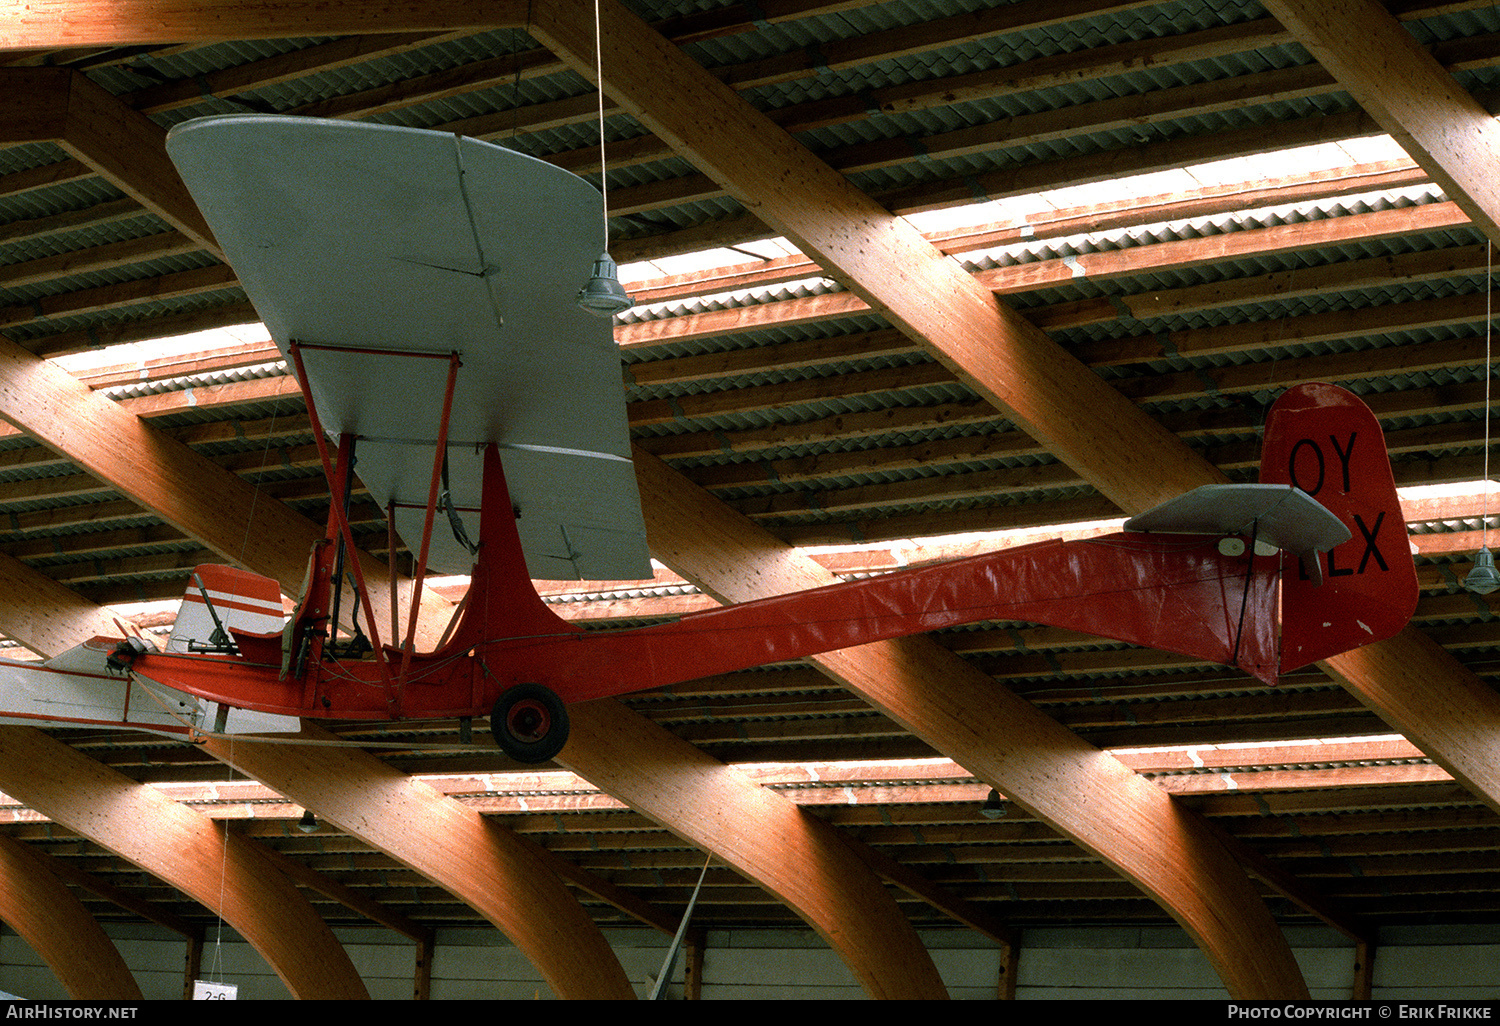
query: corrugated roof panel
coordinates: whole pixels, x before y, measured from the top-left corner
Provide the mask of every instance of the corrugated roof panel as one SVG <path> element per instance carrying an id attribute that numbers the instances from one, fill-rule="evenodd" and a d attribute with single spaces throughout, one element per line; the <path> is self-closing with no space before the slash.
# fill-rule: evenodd
<path id="1" fill-rule="evenodd" d="M 640 239 L 702 225 L 739 218 L 746 214 L 745 208 L 727 195 L 688 203 L 677 203 L 668 210 L 654 210 L 610 215 L 611 238 L 628 239 Z M 697 247 L 691 246 L 672 250 L 676 252 L 686 252 Z M 775 233 L 767 229 L 763 236 L 768 237 Z"/>
<path id="2" fill-rule="evenodd" d="M 609 183 L 612 190 L 624 190 L 634 186 L 675 179 L 701 176 L 701 172 L 687 159 L 674 156 L 643 163 L 618 164 L 609 168 Z M 573 149 L 593 149 L 597 154 L 598 138 L 597 128 L 591 124 L 576 127 L 576 140 L 578 144 Z M 581 176 L 597 184 L 598 174 L 595 172 Z M 617 195 L 612 198 L 612 206 L 617 202 L 624 202 L 625 197 Z M 718 191 L 716 187 L 710 186 L 713 191 Z"/>
<path id="3" fill-rule="evenodd" d="M 858 395 L 840 395 L 835 393 L 820 399 L 811 399 L 791 405 L 710 416 L 675 419 L 669 422 L 635 427 L 632 432 L 641 436 L 659 436 L 691 432 L 734 431 L 756 429 L 781 424 L 796 424 L 830 417 L 889 409 L 895 407 L 921 407 L 973 400 L 973 393 L 962 384 L 955 382 L 913 387 L 895 387 L 881 392 Z"/>
<path id="4" fill-rule="evenodd" d="M 839 293 L 845 290 L 830 278 L 822 276 L 811 276 L 793 282 L 781 283 L 762 288 L 744 289 L 731 292 L 692 297 L 686 300 L 654 304 L 637 305 L 617 315 L 616 324 L 629 324 L 649 322 L 713 310 L 720 310 L 760 305 L 765 303 Z"/>
<path id="5" fill-rule="evenodd" d="M 287 367 L 284 361 L 272 362 L 183 377 L 155 378 L 148 380 L 108 386 L 98 391 L 116 400 L 182 391 L 234 382 L 287 377 Z"/>
<path id="6" fill-rule="evenodd" d="M 957 180 L 1006 168 L 1027 168 L 1029 173 L 1024 185 L 1009 190 L 1002 182 L 986 181 L 985 191 L 990 199 L 1039 191 L 1050 186 L 1036 181 L 1036 169 L 1055 166 L 1057 185 L 1108 180 L 1112 173 L 1103 169 L 1083 178 L 1070 163 L 1086 155 L 1131 151 L 1147 143 L 1210 135 L 1231 130 L 1275 128 L 1281 122 L 1349 110 L 1349 100 L 1336 97 L 1318 97 L 1248 110 L 1165 120 L 1154 124 L 1072 135 L 1059 140 L 1041 140 L 950 156 L 934 152 L 895 166 L 850 173 L 851 179 L 877 195 L 925 182 Z M 923 209 L 919 200 L 909 209 Z M 920 138 L 921 133 L 897 133 Z"/>
<path id="7" fill-rule="evenodd" d="M 1034 60 L 1055 57 L 1095 47 L 1177 35 L 1257 20 L 1265 15 L 1257 4 L 1238 5 L 1170 4 L 1175 13 L 1165 18 L 1158 8 L 1126 10 L 1020 31 L 992 35 L 976 40 L 936 46 L 895 58 L 818 72 L 819 90 L 827 95 L 840 95 L 942 76 L 1012 68 Z M 1269 59 L 1278 67 L 1307 62 L 1299 47 L 1261 47 L 1256 39 L 1246 41 L 1243 53 L 1274 53 L 1280 56 L 1258 58 L 1262 65 Z M 759 87 L 751 93 L 756 105 L 766 108 L 783 106 L 795 92 L 778 93 L 778 85 Z M 867 8 L 836 16 L 860 25 L 872 13 Z M 784 48 L 788 51 L 805 50 L 812 42 L 789 38 Z M 1143 61 L 1132 74 L 1157 74 L 1162 68 Z M 1242 73 L 1252 65 L 1241 64 Z"/>
<path id="8" fill-rule="evenodd" d="M 644 401 L 710 394 L 738 389 L 761 387 L 798 382 L 828 381 L 830 393 L 837 390 L 838 380 L 841 375 L 926 365 L 934 361 L 924 352 L 914 352 L 876 359 L 831 360 L 820 366 L 784 368 L 726 378 L 719 378 L 663 386 L 645 387 L 634 386 L 627 389 L 629 401 Z"/>
<path id="9" fill-rule="evenodd" d="M 0 527 L 8 526 L 4 520 L 10 516 L 19 517 L 33 512 L 74 507 L 82 508 L 103 502 L 108 502 L 122 497 L 121 492 L 102 486 L 81 496 L 75 494 L 59 497 L 27 499 L 15 499 L 0 505 Z M 53 474 L 29 480 L 44 481 Z M 148 520 L 158 520 L 159 518 L 152 517 Z M 73 533 L 71 526 L 67 533 Z M 91 525 L 92 520 L 86 516 Z"/>
<path id="10" fill-rule="evenodd" d="M 876 315 L 855 315 L 827 319 L 804 325 L 773 326 L 740 332 L 722 332 L 701 338 L 685 340 L 666 339 L 649 347 L 632 347 L 626 358 L 633 362 L 645 359 L 661 359 L 746 348 L 808 338 L 828 338 L 881 329 L 890 326 Z"/>
<path id="11" fill-rule="evenodd" d="M 529 50 L 533 44 L 523 33 L 510 30 L 497 30 L 455 40 L 447 40 L 353 64 L 328 69 L 258 88 L 245 94 L 271 110 L 284 111 L 447 70 L 481 60 L 502 57 L 518 49 Z"/>
<path id="12" fill-rule="evenodd" d="M 110 548 L 106 554 L 87 553 L 82 555 L 62 553 L 53 556 L 28 559 L 27 564 L 50 576 L 67 580 L 71 586 L 108 577 L 115 580 L 147 579 L 164 575 L 181 576 L 181 567 L 175 566 L 154 570 L 138 566 L 122 576 L 118 562 L 122 560 L 144 560 L 150 557 L 168 557 L 172 554 L 195 553 L 202 551 L 202 545 L 192 538 L 182 538 L 177 540 L 135 545 L 122 545 Z"/>
<path id="13" fill-rule="evenodd" d="M 89 176 L 0 196 L 0 224 L 38 219 L 76 210 L 86 210 L 98 204 L 121 198 L 125 194 L 100 176 Z M 58 150 L 54 159 L 38 160 L 13 169 L 17 173 L 35 167 L 40 168 L 69 159 Z M 13 172 L 0 170 L 0 175 Z M 38 154 L 38 156 L 55 156 L 52 154 Z"/>
<path id="14" fill-rule="evenodd" d="M 232 41 L 183 47 L 174 47 L 137 54 L 119 63 L 104 63 L 89 70 L 90 78 L 116 95 L 147 89 L 163 82 L 194 78 L 217 71 L 241 66 L 258 60 L 302 50 L 327 40 L 323 38 L 314 38 Z"/>
<path id="15" fill-rule="evenodd" d="M 1092 488 L 1084 486 L 1040 489 L 1028 492 L 1023 496 L 992 495 L 934 501 L 926 500 L 921 503 L 921 513 L 928 515 L 949 512 L 984 510 L 989 514 L 984 526 L 974 525 L 972 530 L 1002 530 L 1019 525 L 1029 525 L 1026 506 L 1035 503 L 1058 503 L 1089 497 L 1097 493 Z M 854 521 L 877 521 L 887 518 L 911 516 L 913 505 L 893 503 L 860 508 L 855 511 L 822 512 L 814 511 L 803 514 L 777 516 L 773 518 L 757 518 L 761 525 L 773 531 L 822 525 L 842 526 Z"/>
<path id="16" fill-rule="evenodd" d="M 1295 252 L 1281 251 L 1260 253 L 1238 258 L 1222 257 L 1212 264 L 1116 277 L 1094 282 L 1078 279 L 1007 297 L 1016 307 L 1027 309 L 1104 294 L 1124 296 L 1189 287 L 1207 282 L 1245 279 L 1278 272 L 1290 272 L 1294 280 L 1298 270 L 1334 265 L 1342 262 L 1475 245 L 1481 240 L 1473 229 L 1466 226 L 1321 246 Z M 1304 301 L 1299 297 L 1273 302 L 1266 310 L 1297 309 L 1295 304 Z M 1458 274 L 1449 280 L 1470 282 L 1469 288 L 1478 287 L 1476 274 Z M 1094 325 L 1079 329 L 1061 329 L 1062 333 L 1094 330 Z M 1386 289 L 1400 289 L 1406 286 L 1392 285 Z M 1400 293 L 1391 291 L 1392 299 Z"/>
<path id="17" fill-rule="evenodd" d="M 63 253 L 80 251 L 116 242 L 168 234 L 171 230 L 159 215 L 138 209 L 133 215 L 111 219 L 107 222 L 84 224 L 58 232 L 34 236 L 13 242 L 0 243 L 0 265 L 8 266 Z M 4 281 L 4 272 L 0 272 L 0 281 Z"/>
<path id="18" fill-rule="evenodd" d="M 115 268 L 107 268 L 15 286 L 0 288 L 0 304 L 22 306 L 43 298 L 77 291 L 154 278 L 178 272 L 214 266 L 218 264 L 217 260 L 204 252 L 168 256 Z M 157 231 L 145 234 L 161 234 L 162 222 L 155 218 Z"/>
<path id="19" fill-rule="evenodd" d="M 1500 10 L 1493 6 L 1447 5 L 1435 16 L 1403 20 L 1403 26 L 1420 42 L 1427 46 L 1440 41 L 1464 39 L 1480 35 L 1500 32 Z"/>
<path id="20" fill-rule="evenodd" d="M 245 302 L 244 294 L 237 287 L 212 291 L 189 296 L 177 296 L 167 300 L 148 300 L 96 313 L 46 318 L 6 328 L 5 334 L 13 340 L 22 344 L 56 334 L 75 331 L 87 333 L 91 329 L 104 325 L 146 320 L 151 318 L 177 315 Z"/>
<path id="21" fill-rule="evenodd" d="M 9 483 L 24 481 L 37 481 L 70 476 L 81 472 L 77 466 L 70 461 L 59 457 L 54 458 L 50 451 L 38 451 L 41 447 L 34 444 L 16 447 L 26 456 L 18 463 L 9 463 L 0 467 L 0 482 Z"/>

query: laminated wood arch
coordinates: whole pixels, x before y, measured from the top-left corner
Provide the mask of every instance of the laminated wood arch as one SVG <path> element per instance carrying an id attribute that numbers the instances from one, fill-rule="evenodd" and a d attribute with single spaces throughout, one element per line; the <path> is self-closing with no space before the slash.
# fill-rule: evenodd
<path id="1" fill-rule="evenodd" d="M 612 699 L 572 705 L 570 741 L 558 758 L 581 776 L 686 839 L 710 851 L 796 910 L 836 951 L 872 998 L 945 999 L 947 991 L 919 936 L 877 876 L 829 825 Z"/>
<path id="2" fill-rule="evenodd" d="M 1500 124 L 1382 5 L 1371 0 L 1268 0 L 1266 7 L 1417 162 L 1492 243 L 1500 244 Z M 1493 808 L 1500 812 L 1500 762 L 1495 741 L 1500 724 L 1500 694 L 1424 633 L 1410 627 L 1396 638 L 1337 656 L 1320 665 L 1369 709 L 1407 736 Z"/>
<path id="3" fill-rule="evenodd" d="M 820 655 L 811 661 L 948 756 L 1102 858 L 1158 901 L 1198 943 L 1234 997 L 1306 997 L 1306 988 L 1286 942 L 1249 879 L 1203 820 L 1175 803 L 1168 794 L 926 637 L 919 636 Z M 655 458 L 637 449 L 636 462 L 654 555 L 725 601 L 738 601 L 833 583 L 834 576 L 680 476 Z"/>
<path id="4" fill-rule="evenodd" d="M 356 748 L 311 745 L 263 744 L 210 740 L 205 746 L 211 753 L 417 871 L 474 907 L 506 934 L 535 965 L 558 997 L 588 999 L 627 999 L 636 996 L 618 960 L 595 923 L 534 849 L 498 824 Z M 334 735 L 310 726 L 303 731 L 309 741 L 335 741 Z"/>
<path id="5" fill-rule="evenodd" d="M 604 0 L 601 41 L 606 89 L 614 99 L 773 227 L 786 234 L 853 290 L 1064 460 L 1117 504 L 1143 509 L 1222 474 L 1003 304 L 905 223 L 884 210 L 620 5 Z M 1288 945 L 1243 871 L 1206 827 L 1153 786 L 1014 696 L 988 699 L 995 685 L 926 638 L 915 638 L 831 654 L 814 661 L 920 736 L 1099 854 L 1145 889 L 1190 932 L 1235 997 L 1306 997 L 1306 987 Z M 689 486 L 658 461 L 636 452 L 652 552 L 717 595 L 736 601 L 827 583 L 830 578 L 769 535 Z M 531 31 L 582 75 L 593 77 L 594 33 L 566 4 L 544 0 L 534 6 Z"/>
<path id="6" fill-rule="evenodd" d="M 22 646 L 44 657 L 57 654 L 94 635 L 113 635 L 119 632 L 113 618 L 102 608 L 8 555 L 0 554 L 0 630 Z"/>
<path id="7" fill-rule="evenodd" d="M 0 837 L 0 917 L 33 948 L 75 1000 L 141 1000 L 141 990 L 112 942 L 74 894 L 47 868 L 43 858 L 23 844 L 6 837 Z"/>
<path id="8" fill-rule="evenodd" d="M 300 892 L 251 841 L 182 806 L 150 786 L 139 784 L 31 727 L 0 727 L 0 789 L 174 886 L 224 918 L 258 951 L 295 997 L 310 999 L 363 999 L 369 996 L 346 952 Z"/>

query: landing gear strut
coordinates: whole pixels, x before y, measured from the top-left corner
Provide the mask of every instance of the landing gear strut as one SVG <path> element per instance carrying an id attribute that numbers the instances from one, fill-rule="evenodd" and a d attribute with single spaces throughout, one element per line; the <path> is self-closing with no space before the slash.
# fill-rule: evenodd
<path id="1" fill-rule="evenodd" d="M 491 728 L 498 745 L 508 755 L 521 763 L 542 763 L 551 759 L 561 751 L 568 738 L 569 724 L 566 707 L 554 692 L 540 684 L 524 683 L 510 688 L 496 701 L 491 714 Z"/>

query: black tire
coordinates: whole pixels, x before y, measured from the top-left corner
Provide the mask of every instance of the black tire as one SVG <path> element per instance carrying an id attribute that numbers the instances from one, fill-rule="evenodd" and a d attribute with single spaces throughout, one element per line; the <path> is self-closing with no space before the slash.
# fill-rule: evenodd
<path id="1" fill-rule="evenodd" d="M 559 753 L 566 743 L 569 732 L 569 722 L 565 705 L 554 692 L 542 685 L 525 683 L 510 688 L 497 700 L 491 714 L 491 730 L 500 748 L 518 762 L 532 764 L 549 761 Z"/>

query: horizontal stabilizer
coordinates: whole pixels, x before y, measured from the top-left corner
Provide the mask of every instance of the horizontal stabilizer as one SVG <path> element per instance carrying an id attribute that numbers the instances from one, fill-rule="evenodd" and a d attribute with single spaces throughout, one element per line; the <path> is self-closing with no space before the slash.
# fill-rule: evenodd
<path id="1" fill-rule="evenodd" d="M 203 724 L 201 728 L 204 732 L 233 735 L 245 734 L 300 733 L 302 726 L 300 717 L 280 715 L 204 701 Z M 185 693 L 154 685 L 153 687 L 170 694 L 191 698 Z"/>
<path id="2" fill-rule="evenodd" d="M 221 733 L 265 733 L 298 732 L 301 722 L 295 717 L 273 715 L 232 708 L 223 723 L 219 722 L 219 706 L 181 691 L 126 678 L 110 670 L 108 661 L 118 639 L 95 638 L 40 665 L 0 660 L 0 723 L 15 725 L 134 729 L 180 736 L 192 730 Z"/>
<path id="3" fill-rule="evenodd" d="M 1124 526 L 1129 531 L 1203 534 L 1254 535 L 1256 541 L 1272 545 L 1301 557 L 1316 552 L 1326 552 L 1351 538 L 1350 529 L 1335 515 L 1300 488 L 1287 484 L 1216 484 L 1201 486 L 1128 520 Z"/>

